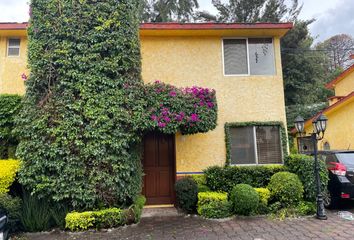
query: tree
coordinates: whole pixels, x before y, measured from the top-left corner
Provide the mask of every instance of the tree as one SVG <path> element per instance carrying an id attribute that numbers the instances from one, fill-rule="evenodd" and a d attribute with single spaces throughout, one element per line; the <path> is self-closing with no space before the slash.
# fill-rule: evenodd
<path id="1" fill-rule="evenodd" d="M 221 22 L 273 22 L 288 21 L 292 21 L 296 19 L 301 10 L 302 6 L 299 7 L 298 0 L 292 0 L 292 3 L 289 7 L 284 0 L 229 0 L 228 3 L 224 3 L 220 0 L 212 0 L 213 5 L 215 6 L 218 11 L 217 20 Z"/>
<path id="2" fill-rule="evenodd" d="M 326 91 L 324 85 L 327 81 L 327 73 L 325 65 L 326 59 L 326 55 L 322 52 L 315 51 L 310 47 L 313 43 L 313 38 L 309 35 L 308 26 L 312 21 L 297 21 L 293 29 L 281 40 L 282 54 L 282 61 L 285 90 L 286 105 L 303 104 L 311 104 L 325 101 L 328 96 L 328 91 Z"/>
<path id="3" fill-rule="evenodd" d="M 198 0 L 143 0 L 142 17 L 142 22 L 169 22 L 173 21 L 184 22 L 188 22 L 194 20 L 195 16 L 195 10 L 199 7 Z"/>
<path id="4" fill-rule="evenodd" d="M 328 39 L 316 45 L 316 49 L 325 51 L 328 56 L 329 61 L 328 63 L 328 67 L 330 71 L 332 71 L 338 69 L 344 69 L 351 65 L 354 62 L 351 58 L 351 56 L 354 51 L 354 40 L 350 35 L 344 34 L 340 34 L 331 37 Z"/>

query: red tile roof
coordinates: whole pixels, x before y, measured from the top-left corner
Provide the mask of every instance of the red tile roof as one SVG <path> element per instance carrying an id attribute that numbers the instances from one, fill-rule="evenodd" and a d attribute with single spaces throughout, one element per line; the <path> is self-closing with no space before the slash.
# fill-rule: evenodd
<path id="1" fill-rule="evenodd" d="M 28 24 L 27 22 L 21 23 L 14 23 L 0 22 L 0 30 L 23 30 L 27 29 Z"/>
<path id="2" fill-rule="evenodd" d="M 344 71 L 337 77 L 325 85 L 326 88 L 329 89 L 333 89 L 336 84 L 340 81 L 344 79 L 347 75 L 354 71 L 354 64 L 353 64 Z"/>
<path id="3" fill-rule="evenodd" d="M 216 23 L 212 22 L 204 23 L 183 23 L 169 22 L 167 23 L 143 23 L 140 25 L 140 29 L 147 30 L 178 30 L 176 29 L 183 30 L 204 30 L 209 29 L 207 30 L 215 29 L 213 30 L 228 29 L 291 29 L 294 25 L 291 23 Z"/>
<path id="4" fill-rule="evenodd" d="M 311 118 L 306 121 L 305 122 L 305 126 L 310 125 L 314 119 L 318 118 L 321 114 L 325 114 L 329 111 L 336 108 L 340 107 L 343 104 L 349 100 L 354 98 L 354 91 L 352 92 L 346 96 L 339 100 L 335 103 L 331 105 L 323 110 L 319 112 Z M 294 127 L 292 130 L 291 128 L 291 133 L 294 134 L 296 133 L 296 129 Z"/>
<path id="5" fill-rule="evenodd" d="M 216 30 L 221 29 L 291 29 L 294 25 L 291 23 L 212 23 L 183 23 L 169 22 L 167 23 L 143 23 L 140 25 L 140 29 L 147 30 L 178 30 L 176 29 L 185 30 L 204 30 L 208 29 L 208 30 L 212 29 Z M 0 30 L 25 30 L 29 24 L 26 22 L 22 23 L 0 23 Z"/>

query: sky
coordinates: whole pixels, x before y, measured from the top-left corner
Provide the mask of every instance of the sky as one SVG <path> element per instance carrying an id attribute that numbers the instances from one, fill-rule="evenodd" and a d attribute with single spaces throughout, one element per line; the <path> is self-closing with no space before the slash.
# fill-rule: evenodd
<path id="1" fill-rule="evenodd" d="M 316 21 L 310 25 L 311 34 L 316 37 L 316 41 L 322 41 L 334 35 L 344 33 L 352 35 L 354 38 L 354 0 L 298 0 L 304 4 L 302 11 L 300 15 L 300 19 L 311 19 L 315 17 Z M 29 0 L 0 0 L 0 22 L 21 22 L 28 21 L 28 4 Z M 216 9 L 212 5 L 210 0 L 199 0 L 200 6 L 200 10 L 206 10 L 212 13 L 216 13 Z"/>

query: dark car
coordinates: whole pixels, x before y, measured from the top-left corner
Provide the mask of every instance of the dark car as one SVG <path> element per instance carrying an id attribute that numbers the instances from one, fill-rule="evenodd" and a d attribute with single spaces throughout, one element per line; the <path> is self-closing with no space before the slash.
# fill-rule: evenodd
<path id="1" fill-rule="evenodd" d="M 343 151 L 338 150 L 334 151 L 318 151 L 319 159 L 325 160 L 329 174 L 328 192 L 324 197 L 324 202 L 326 207 L 332 208 L 337 206 L 339 202 L 343 199 L 354 199 L 354 151 L 345 150 Z"/>
<path id="2" fill-rule="evenodd" d="M 8 236 L 7 221 L 8 221 L 6 213 L 4 210 L 0 208 L 0 239 L 5 240 L 9 239 L 8 238 L 7 234 Z"/>

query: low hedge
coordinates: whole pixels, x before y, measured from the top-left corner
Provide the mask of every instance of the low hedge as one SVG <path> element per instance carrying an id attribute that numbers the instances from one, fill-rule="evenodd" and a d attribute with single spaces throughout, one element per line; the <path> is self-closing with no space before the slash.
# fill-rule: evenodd
<path id="1" fill-rule="evenodd" d="M 20 161 L 18 160 L 8 159 L 10 160 L 0 160 L 0 194 L 5 193 L 7 193 L 12 184 L 14 183 L 16 175 L 20 167 Z"/>
<path id="2" fill-rule="evenodd" d="M 300 179 L 304 187 L 304 199 L 308 201 L 316 201 L 316 187 L 314 169 L 314 158 L 310 156 L 298 154 L 291 154 L 285 158 L 285 164 L 290 172 L 295 173 Z M 321 191 L 326 191 L 329 179 L 328 172 L 325 162 L 320 160 L 319 163 L 320 174 L 321 186 Z"/>
<path id="3" fill-rule="evenodd" d="M 212 191 L 216 191 L 231 192 L 232 188 L 236 185 L 242 183 L 250 185 L 257 188 L 266 187 L 270 180 L 271 176 L 278 172 L 285 171 L 286 167 L 282 165 L 265 165 L 263 166 L 225 166 L 227 167 L 213 166 L 208 168 L 204 171 L 206 179 L 206 184 Z"/>
<path id="4" fill-rule="evenodd" d="M 114 208 L 110 208 L 96 211 L 76 212 L 72 212 L 67 214 L 65 218 L 66 228 L 72 231 L 79 231 L 86 230 L 90 228 L 94 228 L 98 229 L 105 228 L 110 228 L 120 226 L 127 224 L 139 222 L 141 217 L 142 209 L 146 201 L 145 197 L 139 196 L 134 204 L 130 208 L 126 209 Z"/>
<path id="5" fill-rule="evenodd" d="M 246 184 L 237 184 L 232 190 L 230 196 L 230 200 L 232 201 L 234 210 L 236 214 L 245 215 L 250 215 L 253 213 L 255 213 L 258 207 L 259 203 L 259 196 L 257 192 L 250 185 Z"/>
<path id="6" fill-rule="evenodd" d="M 300 202 L 303 198 L 303 186 L 299 178 L 296 174 L 288 172 L 281 172 L 274 174 L 271 178 L 268 188 L 270 191 L 272 199 L 280 202 L 283 207 L 294 206 Z"/>
<path id="7" fill-rule="evenodd" d="M 198 194 L 198 206 L 197 210 L 200 215 L 207 218 L 224 218 L 232 215 L 232 205 L 228 200 L 228 194 L 226 193 L 214 192 L 201 192 L 199 193 Z"/>

